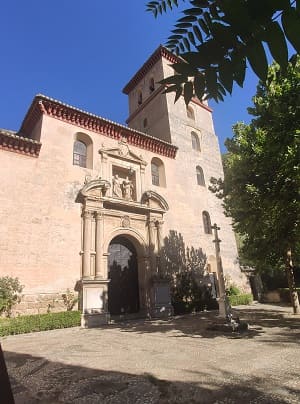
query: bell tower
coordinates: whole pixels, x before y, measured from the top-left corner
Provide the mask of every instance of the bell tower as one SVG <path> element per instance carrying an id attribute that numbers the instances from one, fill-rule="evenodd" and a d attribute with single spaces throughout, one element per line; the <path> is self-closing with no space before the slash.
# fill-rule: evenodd
<path id="1" fill-rule="evenodd" d="M 222 259 L 225 272 L 239 283 L 239 271 L 235 238 L 232 230 L 230 218 L 224 216 L 221 201 L 209 190 L 210 178 L 223 178 L 223 169 L 218 139 L 214 130 L 212 111 L 207 102 L 194 97 L 186 107 L 183 95 L 174 103 L 175 93 L 163 93 L 165 86 L 158 83 L 163 79 L 175 74 L 172 65 L 181 59 L 162 46 L 159 46 L 123 89 L 129 100 L 129 115 L 127 122 L 129 127 L 165 141 L 177 147 L 176 157 L 172 161 L 166 158 L 162 161 L 165 166 L 165 180 L 163 185 L 152 182 L 151 187 L 158 190 L 170 203 L 170 209 L 165 218 L 165 230 L 174 230 L 180 232 L 186 244 L 192 246 L 201 247 L 208 257 L 208 266 L 215 272 L 214 244 L 211 226 L 216 222 L 221 229 L 220 234 L 223 252 Z M 146 170 L 146 177 L 153 174 Z"/>
<path id="2" fill-rule="evenodd" d="M 128 96 L 129 108 L 129 115 L 127 122 L 129 127 L 148 134 L 178 146 L 182 145 L 183 138 L 186 137 L 184 132 L 188 132 L 189 142 L 193 131 L 197 134 L 199 144 L 198 147 L 202 147 L 200 144 L 203 130 L 215 136 L 214 131 L 212 117 L 212 111 L 208 106 L 206 101 L 200 102 L 197 98 L 193 98 L 187 108 L 182 97 L 174 104 L 174 93 L 162 94 L 165 86 L 158 83 L 163 79 L 174 74 L 174 71 L 171 65 L 178 62 L 179 58 L 161 45 L 149 58 L 128 83 L 122 91 Z"/>

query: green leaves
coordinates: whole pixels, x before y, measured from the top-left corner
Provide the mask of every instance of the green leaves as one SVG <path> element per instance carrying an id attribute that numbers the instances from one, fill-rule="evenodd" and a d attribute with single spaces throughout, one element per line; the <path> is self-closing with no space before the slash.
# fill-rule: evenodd
<path id="1" fill-rule="evenodd" d="M 299 138 L 300 116 L 299 99 L 295 95 L 299 94 L 300 84 L 300 57 L 293 58 L 293 63 L 288 63 L 285 72 L 277 64 L 273 64 L 268 70 L 268 75 L 265 83 L 261 82 L 253 99 L 254 106 L 249 110 L 254 117 L 249 125 L 241 123 L 236 124 L 234 128 L 234 137 L 226 142 L 228 150 L 224 160 L 225 179 L 222 183 L 213 182 L 211 188 L 215 194 L 222 197 L 226 214 L 232 217 L 235 228 L 244 239 L 243 258 L 253 262 L 258 267 L 268 265 L 278 266 L 289 246 L 295 251 L 300 245 L 300 200 L 299 196 L 300 182 L 300 168 L 299 163 L 300 147 Z"/>
<path id="2" fill-rule="evenodd" d="M 166 44 L 171 51 L 184 57 L 188 65 L 193 65 L 190 70 L 186 65 L 183 72 L 179 71 L 182 81 L 174 87 L 178 95 L 188 81 L 194 81 L 200 72 L 205 84 L 197 79 L 197 96 L 201 99 L 205 95 L 218 101 L 223 100 L 223 96 L 232 91 L 234 81 L 242 87 L 245 79 L 246 69 L 246 61 L 257 76 L 262 80 L 266 79 L 268 65 L 265 46 L 266 43 L 273 57 L 283 70 L 287 67 L 288 53 L 286 38 L 291 43 L 298 53 L 300 53 L 300 20 L 299 1 L 279 0 L 185 0 L 193 7 L 188 7 L 182 11 L 183 16 L 178 19 Z M 147 9 L 156 15 L 178 7 L 179 2 L 174 0 L 159 0 L 148 2 Z M 191 91 L 186 91 L 185 100 L 189 98 Z M 281 16 L 281 25 L 277 21 Z"/>
<path id="3" fill-rule="evenodd" d="M 298 9 L 298 11 L 293 8 L 288 9 L 290 10 L 285 10 L 282 15 L 282 23 L 286 36 L 297 52 L 299 55 L 300 51 L 300 37 L 299 32 L 300 28 L 300 13 Z"/>
<path id="4" fill-rule="evenodd" d="M 265 39 L 268 44 L 271 53 L 275 61 L 284 69 L 286 68 L 288 61 L 288 51 L 286 41 L 284 35 L 281 28 L 277 22 L 272 22 L 269 26 L 267 31 L 265 33 Z"/>
<path id="5" fill-rule="evenodd" d="M 268 68 L 268 64 L 266 56 L 265 51 L 261 42 L 257 41 L 247 47 L 247 51 L 246 55 L 249 62 L 253 70 L 259 78 L 263 81 L 265 81 L 267 74 Z"/>

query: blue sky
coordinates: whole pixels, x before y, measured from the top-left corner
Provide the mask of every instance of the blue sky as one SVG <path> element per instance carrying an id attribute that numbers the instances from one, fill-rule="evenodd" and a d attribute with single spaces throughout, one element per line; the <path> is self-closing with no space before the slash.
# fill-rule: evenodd
<path id="1" fill-rule="evenodd" d="M 120 91 L 137 70 L 158 46 L 166 40 L 179 13 L 170 13 L 157 19 L 145 11 L 146 0 L 116 0 L 112 1 L 96 0 L 53 0 L 49 1 L 25 0 L 1 1 L 0 47 L 1 51 L 0 100 L 0 128 L 18 130 L 26 112 L 35 94 L 40 93 L 117 122 L 124 124 L 128 113 L 127 97 Z M 218 104 L 209 102 L 214 111 L 215 130 L 219 137 L 222 150 L 225 137 L 232 137 L 232 125 L 238 121 L 250 121 L 246 109 L 251 103 L 251 99 L 256 90 L 257 79 L 250 71 L 243 89 L 236 87 L 232 96 L 227 96 L 225 102 Z"/>

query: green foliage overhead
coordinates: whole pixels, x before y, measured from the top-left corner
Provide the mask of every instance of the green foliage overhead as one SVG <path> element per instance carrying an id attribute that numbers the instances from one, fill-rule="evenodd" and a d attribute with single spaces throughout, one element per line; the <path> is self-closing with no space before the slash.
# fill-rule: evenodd
<path id="1" fill-rule="evenodd" d="M 176 75 L 161 81 L 162 84 L 173 84 L 168 91 L 176 91 L 175 101 L 183 94 L 186 104 L 195 94 L 200 100 L 205 96 L 218 101 L 222 101 L 227 93 L 231 93 L 234 81 L 242 88 L 248 64 L 261 81 L 265 81 L 267 77 L 268 65 L 266 54 L 266 46 L 275 60 L 283 70 L 287 69 L 288 55 L 287 41 L 291 44 L 298 54 L 300 50 L 300 1 L 292 0 L 173 0 L 160 0 L 147 2 L 147 11 L 152 12 L 156 18 L 160 14 L 176 9 L 182 3 L 189 3 L 187 8 L 182 11 L 183 17 L 179 18 L 166 43 L 167 48 L 181 56 L 181 61 L 173 65 Z"/>
<path id="2" fill-rule="evenodd" d="M 224 159 L 225 181 L 213 179 L 211 188 L 219 197 L 223 198 L 225 211 L 232 219 L 235 230 L 243 237 L 242 256 L 258 268 L 278 267 L 284 263 L 287 252 L 291 248 L 295 264 L 299 264 L 300 240 L 300 57 L 296 57 L 288 64 L 285 74 L 280 69 L 278 64 L 273 64 L 269 69 L 265 85 L 261 82 L 253 99 L 254 105 L 247 110 L 254 117 L 250 124 L 239 123 L 234 126 L 234 138 L 226 140 L 228 151 Z"/>

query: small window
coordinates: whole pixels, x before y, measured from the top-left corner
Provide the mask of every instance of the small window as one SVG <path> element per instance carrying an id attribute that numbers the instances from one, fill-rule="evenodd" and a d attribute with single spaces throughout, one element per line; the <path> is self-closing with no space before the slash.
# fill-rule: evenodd
<path id="1" fill-rule="evenodd" d="M 207 234 L 212 234 L 211 222 L 209 213 L 205 211 L 202 214 L 203 224 L 204 228 L 204 232 Z"/>
<path id="2" fill-rule="evenodd" d="M 142 93 L 140 90 L 138 93 L 138 104 L 141 105 L 143 101 Z"/>
<path id="3" fill-rule="evenodd" d="M 166 185 L 165 171 L 163 162 L 158 158 L 154 157 L 151 161 L 151 170 L 152 180 L 152 184 L 156 186 L 165 187 Z"/>
<path id="4" fill-rule="evenodd" d="M 154 78 L 151 78 L 149 84 L 149 88 L 151 94 L 155 89 L 155 87 Z"/>
<path id="5" fill-rule="evenodd" d="M 160 185 L 159 178 L 159 168 L 157 164 L 152 162 L 151 165 L 152 182 L 152 184 L 158 186 Z"/>
<path id="6" fill-rule="evenodd" d="M 191 132 L 192 148 L 193 150 L 200 151 L 200 144 L 198 135 L 194 132 Z"/>
<path id="7" fill-rule="evenodd" d="M 87 147 L 85 143 L 79 140 L 76 140 L 74 143 L 73 156 L 73 165 L 76 165 L 82 167 L 86 167 L 87 157 Z"/>
<path id="8" fill-rule="evenodd" d="M 205 186 L 205 182 L 203 169 L 199 166 L 196 167 L 197 183 L 198 185 Z"/>
<path id="9" fill-rule="evenodd" d="M 73 165 L 74 165 L 90 169 L 94 168 L 93 167 L 93 144 L 92 140 L 89 135 L 79 132 L 74 135 L 73 152 Z"/>
<path id="10" fill-rule="evenodd" d="M 148 125 L 148 122 L 146 117 L 143 121 L 143 126 L 145 129 Z"/>
<path id="11" fill-rule="evenodd" d="M 190 119 L 195 120 L 195 116 L 193 108 L 189 106 L 188 105 L 186 109 L 187 117 Z"/>

